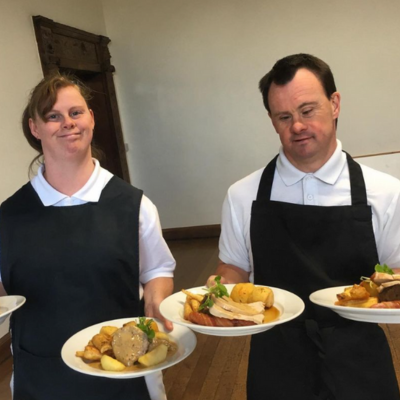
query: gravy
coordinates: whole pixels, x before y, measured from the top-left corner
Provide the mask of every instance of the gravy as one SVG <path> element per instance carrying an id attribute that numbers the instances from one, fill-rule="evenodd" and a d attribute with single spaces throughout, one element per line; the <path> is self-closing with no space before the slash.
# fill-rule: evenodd
<path id="1" fill-rule="evenodd" d="M 280 313 L 278 309 L 275 307 L 273 306 L 268 309 L 264 311 L 264 318 L 263 323 L 266 323 L 271 322 L 275 320 L 279 317 Z"/>

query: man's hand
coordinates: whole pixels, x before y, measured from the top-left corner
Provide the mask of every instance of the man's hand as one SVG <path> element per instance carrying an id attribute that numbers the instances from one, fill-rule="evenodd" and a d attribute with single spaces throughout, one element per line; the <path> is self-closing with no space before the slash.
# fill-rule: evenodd
<path id="1" fill-rule="evenodd" d="M 160 313 L 159 308 L 161 302 L 167 297 L 172 294 L 173 290 L 173 279 L 171 278 L 160 277 L 151 280 L 144 285 L 145 316 L 150 318 L 154 317 L 162 321 L 165 327 L 169 331 L 173 329 L 173 324 L 169 321 L 164 318 Z"/>
<path id="2" fill-rule="evenodd" d="M 216 276 L 221 276 L 221 284 L 233 284 L 245 282 L 249 282 L 249 273 L 238 267 L 230 264 L 226 264 L 220 260 L 216 271 L 215 275 L 211 275 L 207 280 L 206 285 L 208 287 L 212 286 L 216 283 L 214 280 Z"/>
<path id="3" fill-rule="evenodd" d="M 219 275 L 212 275 L 207 279 L 206 286 L 209 287 L 214 286 L 216 282 L 215 283 L 215 278 Z M 220 283 L 222 284 L 226 284 L 228 283 L 226 279 L 222 276 L 221 277 Z"/>

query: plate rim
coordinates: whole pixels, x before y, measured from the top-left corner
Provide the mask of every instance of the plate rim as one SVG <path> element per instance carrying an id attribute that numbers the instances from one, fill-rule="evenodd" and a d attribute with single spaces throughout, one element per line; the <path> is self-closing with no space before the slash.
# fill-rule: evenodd
<path id="1" fill-rule="evenodd" d="M 392 323 L 396 324 L 400 323 L 400 309 L 379 309 L 365 308 L 341 306 L 333 304 L 334 299 L 332 299 L 332 304 L 324 303 L 315 298 L 317 295 L 324 292 L 334 292 L 341 293 L 345 288 L 353 286 L 353 284 L 346 285 L 336 286 L 317 290 L 310 294 L 309 298 L 312 303 L 322 307 L 328 308 L 335 312 L 344 318 L 350 319 L 362 322 L 381 323 Z M 399 320 L 397 321 L 393 321 L 396 316 Z"/>
<path id="2" fill-rule="evenodd" d="M 7 295 L 3 296 L 0 296 L 0 300 L 3 298 L 11 299 L 15 299 L 16 300 L 16 304 L 14 307 L 3 313 L 0 313 L 0 323 L 4 322 L 6 318 L 7 317 L 12 313 L 24 305 L 26 301 L 26 297 L 21 295 Z M 19 303 L 17 302 L 20 301 Z"/>
<path id="3" fill-rule="evenodd" d="M 182 316 L 179 316 L 179 321 L 176 319 L 171 320 L 170 315 L 166 314 L 165 311 L 166 304 L 174 297 L 185 296 L 181 291 L 174 293 L 163 300 L 160 305 L 160 313 L 167 319 L 173 323 L 187 327 L 196 332 L 209 335 L 220 336 L 237 336 L 257 334 L 273 328 L 278 325 L 288 322 L 296 318 L 303 313 L 305 306 L 304 301 L 297 295 L 285 289 L 270 286 L 255 284 L 255 286 L 262 287 L 268 287 L 274 291 L 274 294 L 284 295 L 285 294 L 293 298 L 298 304 L 298 309 L 291 316 L 284 319 L 278 319 L 264 324 L 247 326 L 229 327 L 211 327 L 194 324 L 188 321 L 183 320 Z M 186 289 L 188 291 L 200 291 L 206 288 L 204 285 Z M 228 290 L 232 290 L 235 284 L 223 284 Z M 285 308 L 280 304 L 281 312 L 280 317 L 285 314 Z"/>
<path id="4" fill-rule="evenodd" d="M 84 368 L 80 368 L 79 363 L 82 366 L 86 365 L 85 362 L 74 355 L 79 349 L 73 349 L 74 353 L 72 357 L 68 349 L 69 343 L 73 342 L 79 336 L 88 331 L 87 336 L 94 335 L 89 333 L 90 330 L 98 329 L 102 326 L 114 324 L 119 324 L 116 326 L 121 326 L 125 323 L 134 320 L 138 321 L 139 317 L 126 317 L 100 322 L 89 326 L 77 332 L 66 340 L 61 349 L 61 357 L 64 363 L 70 368 L 80 373 L 98 377 L 114 379 L 132 379 L 146 376 L 163 370 L 171 367 L 182 361 L 189 356 L 195 349 L 197 345 L 197 339 L 195 334 L 190 329 L 183 327 L 179 327 L 180 335 L 189 335 L 190 339 L 185 339 L 191 342 L 191 346 L 182 348 L 183 352 L 181 356 L 171 362 L 165 364 L 165 361 L 153 367 L 141 369 L 137 371 L 116 372 L 112 371 L 105 371 L 92 368 L 93 371 Z M 160 319 L 153 317 L 146 317 L 157 322 L 161 331 L 169 333 L 173 337 L 174 330 L 168 331 L 165 329 Z M 71 359 L 78 360 L 78 366 L 75 365 L 67 361 L 68 359 L 66 355 L 70 356 Z M 175 341 L 178 345 L 178 352 L 180 346 L 178 341 L 176 338 Z M 82 348 L 87 344 L 82 343 Z"/>

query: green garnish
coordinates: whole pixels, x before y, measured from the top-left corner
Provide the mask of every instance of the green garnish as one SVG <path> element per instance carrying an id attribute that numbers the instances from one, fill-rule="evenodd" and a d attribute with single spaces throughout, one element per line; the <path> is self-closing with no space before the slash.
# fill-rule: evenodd
<path id="1" fill-rule="evenodd" d="M 149 340 L 152 340 L 155 336 L 155 332 L 150 326 L 153 321 L 152 319 L 148 319 L 146 322 L 146 317 L 139 317 L 139 322 L 136 326 L 143 331 L 147 335 Z"/>
<path id="2" fill-rule="evenodd" d="M 381 265 L 380 264 L 376 264 L 375 269 L 376 272 L 386 273 L 392 275 L 394 274 L 394 271 L 385 264 Z"/>
<path id="3" fill-rule="evenodd" d="M 385 264 L 381 265 L 380 264 L 376 264 L 375 267 L 375 272 L 384 273 L 386 273 L 392 275 L 394 274 L 394 271 L 389 267 Z M 371 287 L 375 284 L 371 281 L 370 277 L 361 276 L 360 280 L 363 281 L 369 282 L 369 283 Z"/>
<path id="4" fill-rule="evenodd" d="M 212 294 L 216 297 L 222 297 L 224 296 L 229 297 L 229 293 L 224 285 L 220 283 L 221 277 L 222 276 L 218 276 L 214 279 L 216 283 L 216 284 L 211 287 L 207 289 L 203 289 L 207 291 L 202 302 L 199 307 L 199 312 L 207 312 L 208 309 L 212 307 L 214 303 L 212 299 Z"/>

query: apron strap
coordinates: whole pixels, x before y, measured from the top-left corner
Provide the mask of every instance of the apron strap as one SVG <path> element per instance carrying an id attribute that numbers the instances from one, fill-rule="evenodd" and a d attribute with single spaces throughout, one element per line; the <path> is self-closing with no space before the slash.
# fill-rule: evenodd
<path id="1" fill-rule="evenodd" d="M 347 152 L 345 152 L 349 170 L 351 197 L 352 205 L 367 205 L 367 197 L 365 183 L 360 165 L 356 162 L 353 159 Z M 270 201 L 272 188 L 278 155 L 277 155 L 265 168 L 262 174 L 257 194 L 257 201 Z"/>
<path id="2" fill-rule="evenodd" d="M 257 197 L 257 201 L 269 201 L 271 197 L 271 193 L 274 176 L 276 166 L 276 162 L 279 154 L 273 158 L 263 171 L 262 175 L 258 189 Z"/>
<path id="3" fill-rule="evenodd" d="M 347 159 L 348 166 L 349 170 L 350 184 L 351 189 L 352 205 L 367 205 L 367 199 L 366 188 L 364 179 L 362 171 L 360 165 L 355 161 L 353 159 L 347 152 L 345 152 Z"/>

